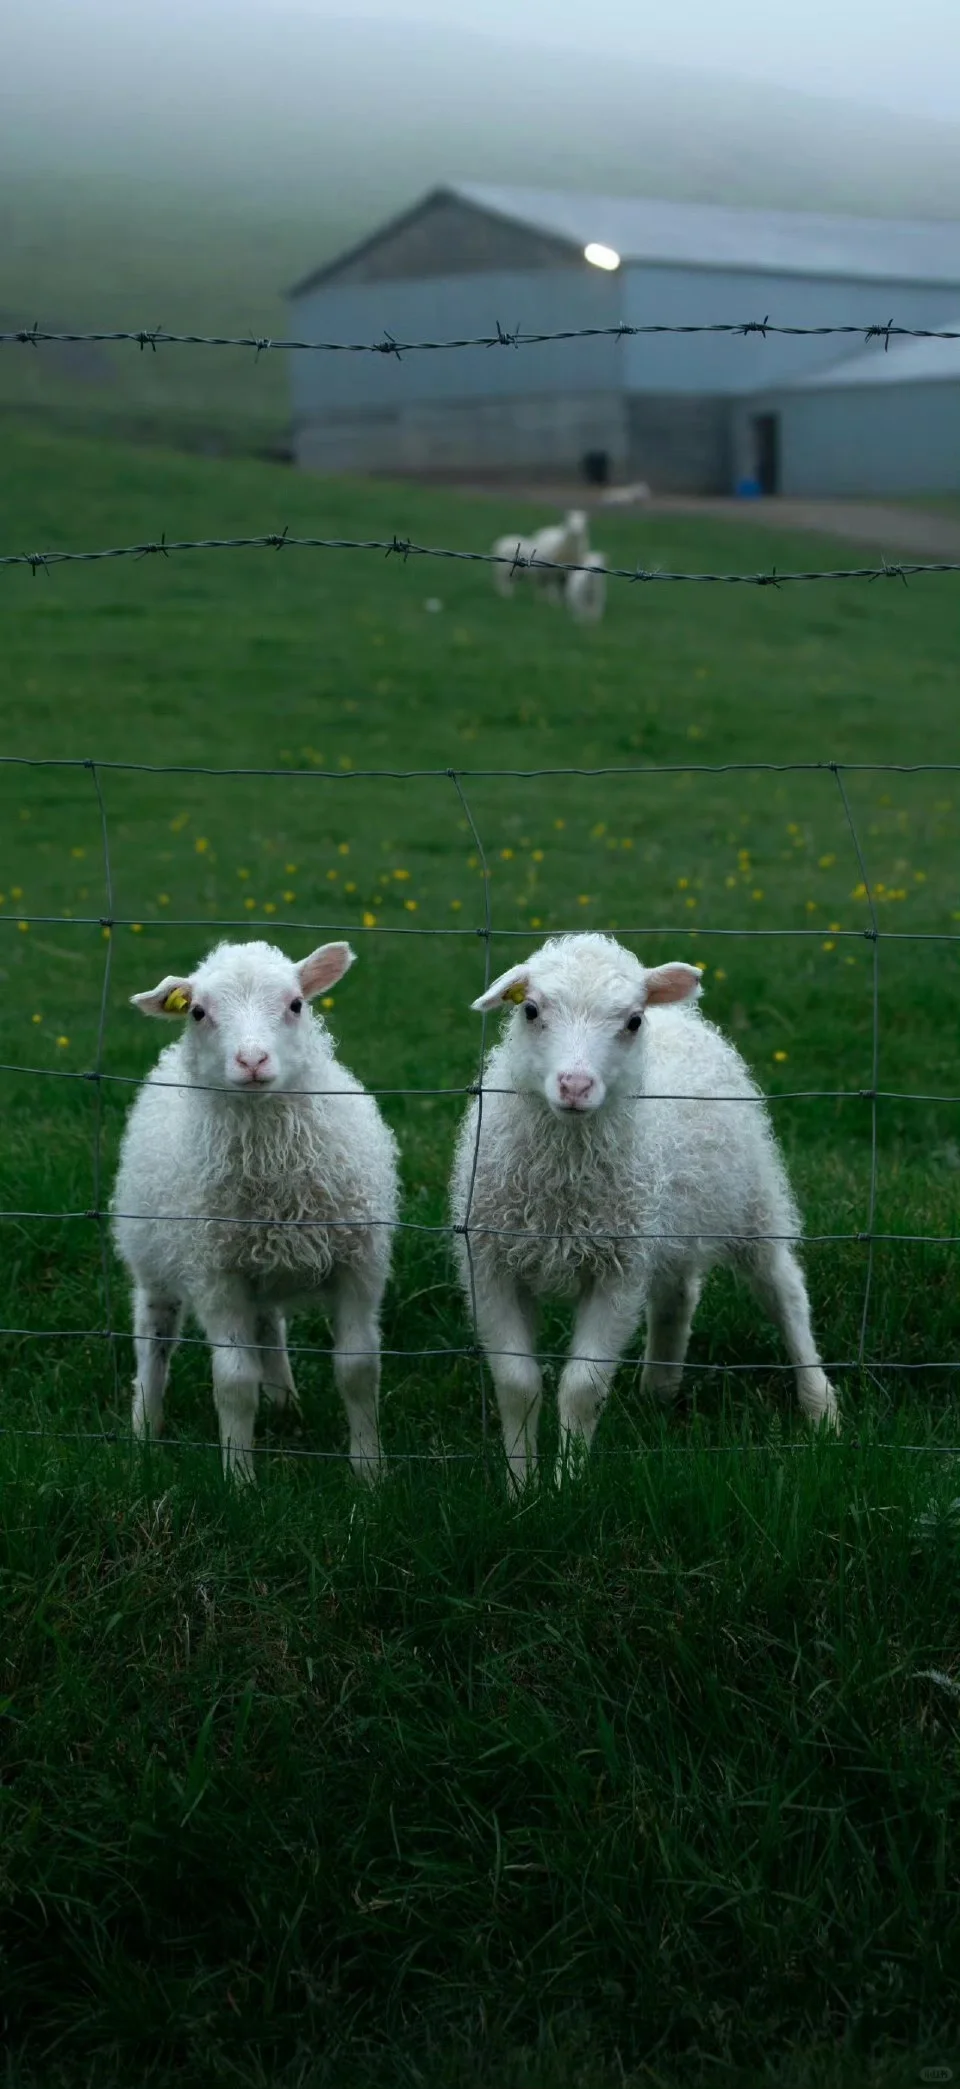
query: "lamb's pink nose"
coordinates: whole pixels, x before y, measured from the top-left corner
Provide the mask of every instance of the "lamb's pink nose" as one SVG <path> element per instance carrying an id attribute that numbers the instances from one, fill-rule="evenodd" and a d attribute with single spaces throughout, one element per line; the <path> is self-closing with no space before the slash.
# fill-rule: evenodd
<path id="1" fill-rule="evenodd" d="M 236 1064 L 242 1069 L 253 1077 L 257 1077 L 269 1061 L 269 1051 L 256 1052 L 255 1048 L 243 1051 L 236 1051 Z"/>
<path id="2" fill-rule="evenodd" d="M 593 1093 L 596 1085 L 593 1075 L 585 1074 L 560 1074 L 558 1078 L 558 1090 L 560 1099 L 563 1105 L 572 1109 L 583 1109 Z"/>

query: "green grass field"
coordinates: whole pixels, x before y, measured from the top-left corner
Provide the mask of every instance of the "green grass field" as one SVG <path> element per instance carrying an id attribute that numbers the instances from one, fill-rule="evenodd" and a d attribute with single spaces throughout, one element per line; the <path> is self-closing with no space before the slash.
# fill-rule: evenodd
<path id="1" fill-rule="evenodd" d="M 256 1499 L 222 1487 L 202 1350 L 185 1347 L 173 1366 L 169 1443 L 141 1457 L 127 1446 L 129 1348 L 88 1331 L 128 1324 L 124 1283 L 88 1213 L 106 1193 L 129 1090 L 159 1043 L 127 996 L 196 960 L 224 926 L 273 936 L 295 955 L 343 929 L 360 955 L 330 1014 L 348 1064 L 381 1089 L 462 1089 L 476 1074 L 485 882 L 453 768 L 487 852 L 495 968 L 560 926 L 613 926 L 651 962 L 675 955 L 703 964 L 707 1002 L 767 1087 L 812 1235 L 855 1235 L 869 1224 L 872 1166 L 872 915 L 835 773 L 716 773 L 732 762 L 936 763 L 956 760 L 956 580 L 788 589 L 612 588 L 607 621 L 586 633 L 534 602 L 499 603 L 483 570 L 351 554 L 244 552 L 1 575 L 3 753 L 36 759 L 279 768 L 277 779 L 99 770 L 111 855 L 108 891 L 96 783 L 89 768 L 0 768 L 0 1051 L 4 1072 L 2 1325 L 3 1343 L 1 1980 L 11 2084 L 389 2084 L 546 2089 L 649 2083 L 907 2084 L 958 2053 L 958 1530 L 952 1519 L 960 1318 L 955 1245 L 878 1243 L 862 1369 L 858 1364 L 868 1249 L 854 1238 L 807 1248 L 815 1317 L 846 1411 L 840 1444 L 808 1445 L 773 1335 L 726 1280 L 708 1287 L 691 1350 L 690 1398 L 665 1425 L 623 1371 L 582 1484 L 511 1507 L 482 1434 L 479 1379 L 440 1226 L 459 1096 L 388 1096 L 403 1152 L 406 1202 L 385 1326 L 385 1484 L 360 1501 L 342 1463 L 277 1455 L 342 1450 L 341 1416 L 322 1354 L 302 1357 L 303 1429 L 265 1434 Z M 960 1233 L 960 1117 L 956 1063 L 960 914 L 958 777 L 850 772 L 843 779 L 880 920 L 876 1231 L 907 1236 Z M 258 531 L 388 536 L 480 549 L 521 514 L 407 487 L 328 485 L 256 463 L 213 463 L 20 433 L 6 439 L 0 550 L 31 550 Z M 600 543 L 617 562 L 713 569 L 853 563 L 849 550 L 738 527 L 639 518 L 604 522 Z M 623 774 L 497 775 L 609 766 Z"/>
<path id="2" fill-rule="evenodd" d="M 152 328 L 245 336 L 287 333 L 289 314 L 283 295 L 293 281 L 357 234 L 365 220 L 339 199 L 333 214 L 322 199 L 224 194 L 208 183 L 136 178 L 127 183 L 86 171 L 75 180 L 5 160 L 0 139 L 0 249 L 4 256 L 0 330 L 39 326 L 50 330 Z M 255 452 L 287 443 L 289 431 L 287 376 L 283 355 L 181 348 L 142 353 L 130 344 L 73 348 L 0 345 L 0 432 L 34 422 L 41 428 L 154 442 L 212 453 Z"/>

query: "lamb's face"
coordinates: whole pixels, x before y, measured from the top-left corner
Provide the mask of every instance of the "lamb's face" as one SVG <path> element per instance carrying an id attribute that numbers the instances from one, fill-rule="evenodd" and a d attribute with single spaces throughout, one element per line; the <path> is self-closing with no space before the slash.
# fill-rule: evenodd
<path id="1" fill-rule="evenodd" d="M 268 944 L 220 945 L 188 978 L 169 977 L 150 993 L 132 997 L 146 1014 L 184 1019 L 186 1027 L 184 1042 L 192 1078 L 197 1086 L 259 1094 L 268 1090 L 288 1092 L 311 1087 L 315 1070 L 318 1026 L 310 1011 L 309 1001 L 341 978 L 354 958 L 347 944 L 326 945 L 298 965 Z"/>
<path id="2" fill-rule="evenodd" d="M 700 989 L 696 969 L 678 963 L 649 971 L 611 938 L 586 934 L 549 943 L 529 961 L 502 975 L 473 1006 L 479 1009 L 515 1003 L 510 1032 L 510 1072 L 520 1090 L 541 1096 L 558 1116 L 588 1115 L 639 1087 L 644 1018 L 648 1007 L 692 998 Z"/>

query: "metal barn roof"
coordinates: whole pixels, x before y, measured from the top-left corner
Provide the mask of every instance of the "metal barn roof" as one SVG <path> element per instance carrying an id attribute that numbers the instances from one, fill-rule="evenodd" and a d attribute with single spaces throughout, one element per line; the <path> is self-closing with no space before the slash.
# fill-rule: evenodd
<path id="1" fill-rule="evenodd" d="M 581 249 L 591 241 L 610 246 L 626 261 L 718 268 L 734 268 L 879 280 L 960 283 L 960 222 L 880 219 L 597 196 L 520 187 L 456 183 L 450 192 L 477 208 L 565 240 Z"/>

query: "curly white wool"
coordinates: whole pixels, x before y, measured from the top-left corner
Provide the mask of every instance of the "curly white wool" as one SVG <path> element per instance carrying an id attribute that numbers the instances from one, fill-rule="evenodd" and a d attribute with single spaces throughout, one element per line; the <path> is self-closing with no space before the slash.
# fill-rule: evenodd
<path id="1" fill-rule="evenodd" d="M 137 1435 L 160 1432 L 168 1368 L 186 1309 L 193 1312 L 209 1341 L 225 1468 L 249 1477 L 259 1389 L 276 1406 L 297 1399 L 286 1346 L 286 1316 L 294 1310 L 320 1306 L 333 1320 L 335 1377 L 347 1411 L 353 1466 L 369 1477 L 378 1469 L 379 1318 L 398 1203 L 396 1144 L 373 1099 L 339 1062 L 326 1024 L 307 1004 L 341 978 L 353 960 L 347 944 L 327 944 L 297 966 L 268 944 L 220 944 L 190 976 L 169 978 L 134 1002 L 147 1014 L 186 1018 L 185 1030 L 164 1052 L 136 1098 L 126 1124 L 112 1203 L 114 1239 L 133 1280 L 136 1359 L 132 1424 Z"/>
<path id="2" fill-rule="evenodd" d="M 554 939 L 499 978 L 474 1005 L 477 1009 L 516 1005 L 485 1066 L 482 1104 L 472 1103 L 460 1128 L 451 1190 L 459 1273 L 494 1379 L 511 1473 L 516 1485 L 535 1467 L 541 1376 L 536 1357 L 536 1304 L 545 1295 L 567 1295 L 576 1300 L 575 1336 L 559 1385 L 562 1457 L 575 1437 L 588 1444 L 621 1355 L 646 1314 L 645 1388 L 669 1400 L 679 1386 L 692 1321 L 705 1275 L 719 1261 L 738 1266 L 781 1331 L 795 1370 L 801 1408 L 812 1419 L 836 1422 L 836 1401 L 817 1354 L 803 1275 L 791 1245 L 800 1236 L 801 1223 L 760 1093 L 735 1048 L 691 1005 L 700 988 L 694 968 L 673 964 L 648 971 L 610 936 L 582 935 Z"/>

